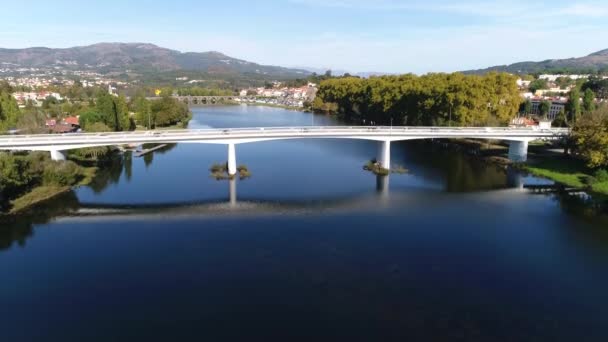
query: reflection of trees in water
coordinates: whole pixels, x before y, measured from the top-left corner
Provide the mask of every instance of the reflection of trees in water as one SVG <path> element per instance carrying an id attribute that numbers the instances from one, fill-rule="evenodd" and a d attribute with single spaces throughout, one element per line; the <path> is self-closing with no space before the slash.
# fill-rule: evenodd
<path id="1" fill-rule="evenodd" d="M 568 213 L 594 223 L 601 223 L 608 228 L 608 198 L 601 196 L 595 197 L 586 195 L 574 194 L 569 193 L 562 188 L 556 187 L 556 191 L 552 197 L 558 202 L 563 210 Z"/>
<path id="2" fill-rule="evenodd" d="M 131 153 L 126 153 L 123 155 L 118 155 L 113 157 L 109 159 L 99 166 L 96 175 L 92 181 L 88 186 L 97 194 L 100 193 L 110 185 L 118 183 L 123 170 L 126 166 L 126 158 L 125 156 Z"/>
<path id="3" fill-rule="evenodd" d="M 34 225 L 39 224 L 45 224 L 51 221 L 55 217 L 69 213 L 70 211 L 78 209 L 79 205 L 77 197 L 73 191 L 69 191 L 56 197 L 51 200 L 32 207 L 25 212 L 17 216 L 0 217 L 0 250 L 4 250 L 8 249 L 16 243 L 20 246 L 25 246 L 26 240 L 34 235 Z"/>
<path id="4" fill-rule="evenodd" d="M 498 166 L 489 164 L 458 151 L 454 151 L 438 145 L 423 141 L 407 142 L 404 146 L 409 160 L 421 166 L 423 171 L 419 176 L 434 180 L 435 176 L 440 175 L 446 182 L 446 190 L 450 192 L 465 192 L 505 188 L 510 184 L 504 169 Z M 432 170 L 431 174 L 427 174 L 426 170 Z"/>
<path id="5" fill-rule="evenodd" d="M 590 251 L 596 251 L 604 254 L 608 248 L 608 198 L 604 197 L 599 197 L 595 198 L 585 195 L 569 193 L 562 188 L 551 195 L 554 200 L 559 203 L 560 208 L 567 214 L 577 219 L 568 224 L 568 228 L 565 232 L 567 241 L 570 241 L 582 244 Z M 577 223 L 576 220 L 580 220 L 582 224 Z"/>
<path id="6" fill-rule="evenodd" d="M 167 145 L 150 153 L 144 155 L 143 158 L 146 168 L 150 166 L 152 163 L 154 159 L 154 155 L 157 154 L 164 154 L 174 149 L 177 145 L 178 144 L 167 144 Z M 146 149 L 152 148 L 156 146 L 158 146 L 158 144 L 144 144 L 141 148 Z"/>
<path id="7" fill-rule="evenodd" d="M 123 158 L 124 160 L 124 167 L 126 180 L 129 181 L 132 179 L 132 160 L 133 156 L 131 152 L 127 152 L 129 153 L 125 153 Z"/>

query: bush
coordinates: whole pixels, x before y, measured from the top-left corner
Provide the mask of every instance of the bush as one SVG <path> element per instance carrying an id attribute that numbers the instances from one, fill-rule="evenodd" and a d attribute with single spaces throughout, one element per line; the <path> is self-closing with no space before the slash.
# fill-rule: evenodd
<path id="1" fill-rule="evenodd" d="M 93 122 L 95 123 L 88 124 L 86 127 L 86 131 L 89 132 L 110 132 L 112 131 L 110 127 L 109 127 L 105 124 L 101 122 Z"/>
<path id="2" fill-rule="evenodd" d="M 46 185 L 71 186 L 76 184 L 83 177 L 80 167 L 72 161 L 66 161 L 58 162 L 54 161 L 50 161 L 46 163 L 43 174 L 43 183 Z"/>
<path id="3" fill-rule="evenodd" d="M 604 169 L 600 169 L 595 172 L 594 177 L 598 182 L 607 182 L 608 180 L 608 170 Z"/>

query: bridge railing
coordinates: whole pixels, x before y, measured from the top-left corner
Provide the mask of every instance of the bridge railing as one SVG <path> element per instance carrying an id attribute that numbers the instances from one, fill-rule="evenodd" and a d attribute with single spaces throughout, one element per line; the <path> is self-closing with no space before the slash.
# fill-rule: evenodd
<path id="1" fill-rule="evenodd" d="M 491 133 L 518 133 L 535 135 L 535 133 L 540 135 L 549 133 L 556 134 L 568 134 L 571 130 L 558 128 L 550 129 L 516 128 L 508 127 L 431 127 L 409 126 L 300 126 L 293 127 L 253 127 L 231 128 L 209 128 L 197 129 L 165 130 L 120 132 L 108 132 L 48 134 L 18 135 L 12 135 L 0 136 L 0 140 L 17 141 L 31 139 L 40 139 L 61 137 L 66 140 L 94 137 L 97 139 L 105 137 L 110 137 L 114 138 L 121 137 L 128 137 L 170 135 L 178 136 L 195 134 L 200 135 L 234 134 L 251 133 L 259 134 L 270 133 L 285 132 L 286 134 L 293 133 L 303 134 L 308 133 L 368 133 L 372 132 L 385 133 L 396 133 L 403 132 L 414 133 L 418 132 L 423 133 L 478 133 L 482 134 Z"/>

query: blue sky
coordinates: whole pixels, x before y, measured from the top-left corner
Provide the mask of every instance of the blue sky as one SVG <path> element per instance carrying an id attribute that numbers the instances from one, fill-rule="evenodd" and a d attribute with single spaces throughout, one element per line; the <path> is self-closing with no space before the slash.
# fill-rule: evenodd
<path id="1" fill-rule="evenodd" d="M 454 71 L 522 61 L 583 56 L 608 47 L 608 1 L 529 1 L 514 0 L 506 1 L 463 1 L 429 0 L 424 1 L 372 0 L 255 0 L 205 1 L 184 0 L 162 1 L 131 1 L 121 0 L 89 1 L 56 0 L 52 1 L 33 1 L 21 0 L 2 4 L 3 15 L 0 24 L 0 47 L 16 48 L 34 46 L 65 47 L 102 42 L 148 42 L 182 51 L 220 51 L 231 56 L 265 64 L 343 69 L 351 71 L 411 72 Z"/>

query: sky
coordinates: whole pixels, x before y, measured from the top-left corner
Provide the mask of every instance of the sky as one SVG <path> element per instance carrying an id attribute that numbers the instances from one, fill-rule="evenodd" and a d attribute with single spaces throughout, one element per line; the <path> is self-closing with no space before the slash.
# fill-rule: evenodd
<path id="1" fill-rule="evenodd" d="M 175 0 L 171 1 L 81 0 L 28 1 L 22 0 L 2 3 L 0 26 L 0 48 L 18 48 L 41 46 L 60 48 L 104 42 L 146 42 L 181 51 L 219 51 L 233 57 L 264 64 L 287 66 L 301 66 L 360 72 L 417 73 L 458 71 L 531 60 L 577 57 L 608 48 L 608 1 L 525 0 L 469 1 L 426 0 L 422 1 L 394 0 Z"/>

